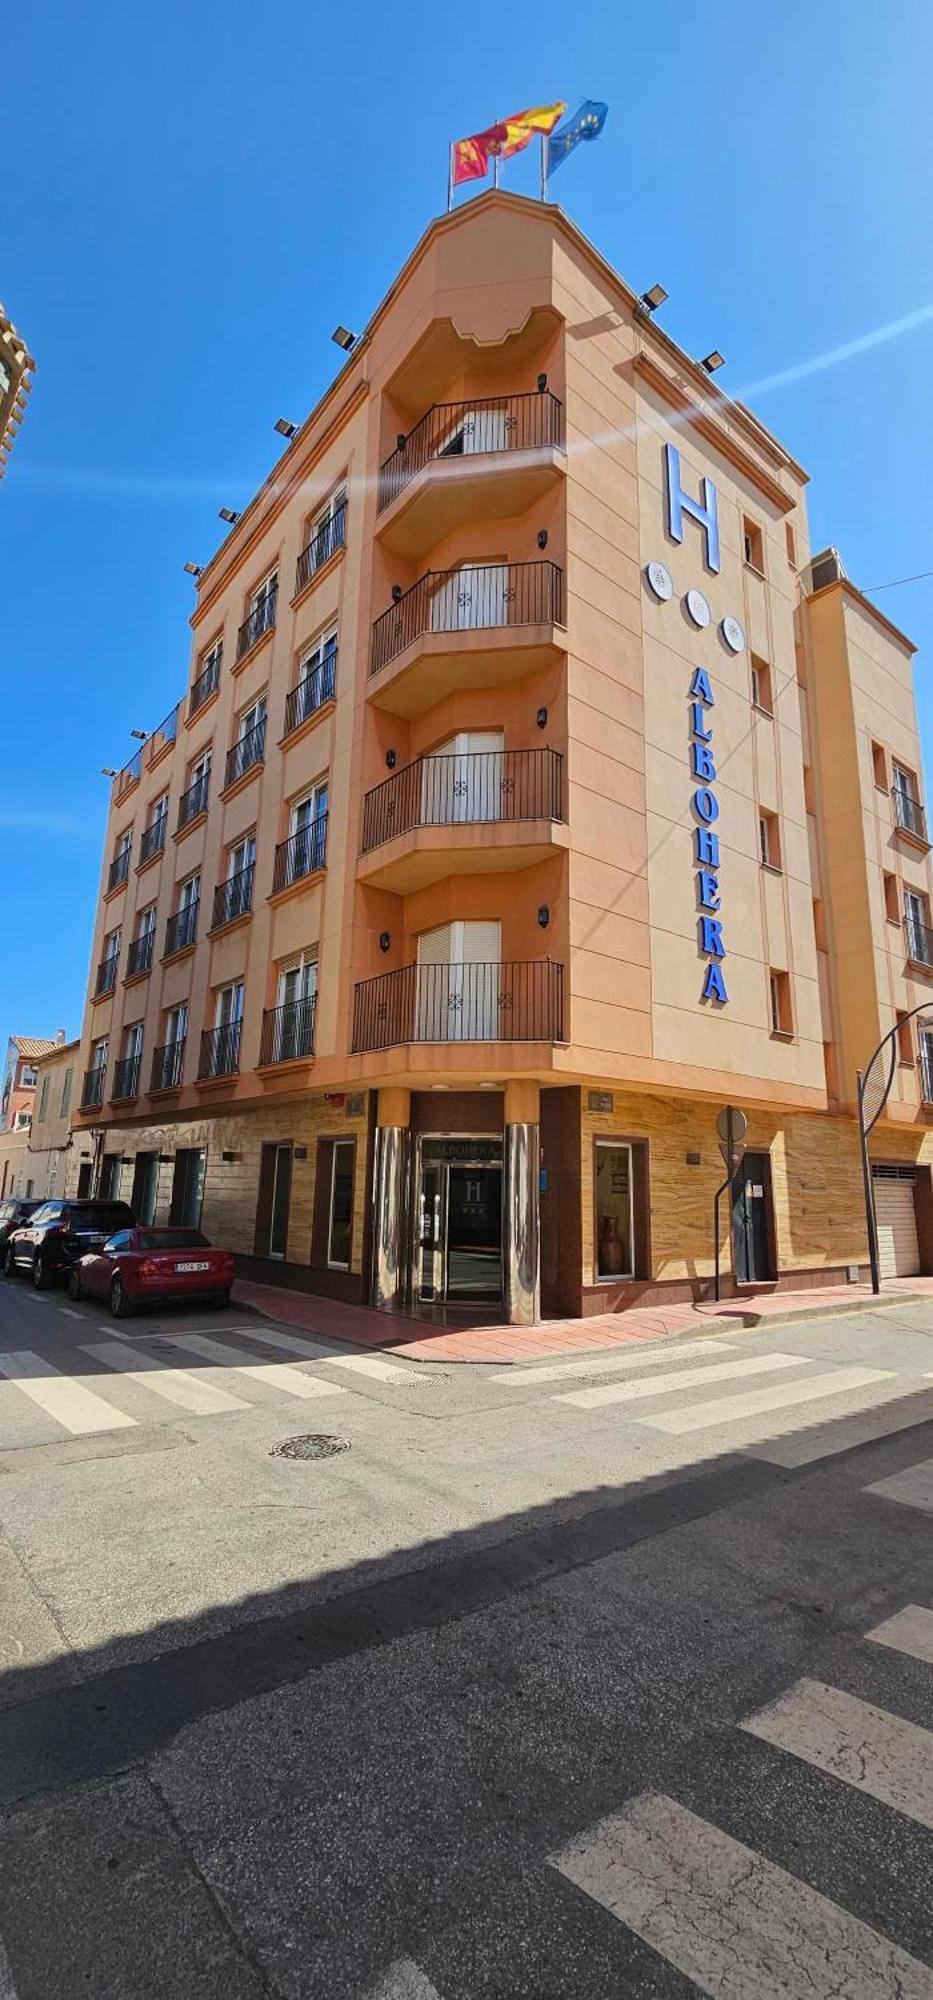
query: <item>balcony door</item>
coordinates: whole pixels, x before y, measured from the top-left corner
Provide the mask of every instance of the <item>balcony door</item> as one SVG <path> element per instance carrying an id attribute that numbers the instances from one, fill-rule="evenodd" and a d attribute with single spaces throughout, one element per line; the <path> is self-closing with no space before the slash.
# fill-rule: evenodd
<path id="1" fill-rule="evenodd" d="M 276 1059 L 284 1061 L 310 1053 L 313 1023 L 313 1004 L 316 993 L 317 975 L 317 960 L 303 956 L 300 960 L 282 970 L 279 977 L 277 1004 L 279 1011 L 279 1049 Z"/>
<path id="2" fill-rule="evenodd" d="M 508 563 L 497 561 L 482 565 L 464 565 L 446 575 L 433 594 L 430 625 L 432 630 L 448 632 L 502 626 L 506 624 L 508 573 Z"/>
<path id="3" fill-rule="evenodd" d="M 503 402 L 499 404 L 487 404 L 476 407 L 466 406 L 451 426 L 439 450 L 439 457 L 463 456 L 507 449 L 510 425 L 508 406 Z"/>
<path id="4" fill-rule="evenodd" d="M 424 758 L 422 770 L 422 823 L 442 825 L 474 821 L 490 821 L 502 817 L 502 789 L 504 732 L 500 731 L 459 732 Z"/>
<path id="5" fill-rule="evenodd" d="M 904 889 L 904 910 L 908 941 L 908 947 L 911 957 L 916 961 L 925 962 L 928 956 L 927 937 L 927 907 L 925 898 L 913 890 Z"/>
<path id="6" fill-rule="evenodd" d="M 493 1040 L 497 1038 L 501 951 L 501 924 L 497 921 L 455 922 L 421 934 L 418 940 L 418 966 L 416 1012 L 416 1035 L 419 1040 L 444 1042 Z"/>
<path id="7" fill-rule="evenodd" d="M 311 793 L 295 803 L 291 812 L 290 835 L 293 840 L 291 881 L 312 872 L 323 865 L 325 829 L 328 809 L 328 785 L 326 781 L 317 785 Z"/>

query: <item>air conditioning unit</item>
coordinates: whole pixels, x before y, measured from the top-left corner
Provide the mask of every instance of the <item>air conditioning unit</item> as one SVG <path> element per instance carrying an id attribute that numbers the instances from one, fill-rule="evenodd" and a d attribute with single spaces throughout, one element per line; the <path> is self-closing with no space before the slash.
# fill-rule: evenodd
<path id="1" fill-rule="evenodd" d="M 832 584 L 846 580 L 846 571 L 841 557 L 837 549 L 830 547 L 812 558 L 809 568 L 811 590 L 815 592 Z"/>

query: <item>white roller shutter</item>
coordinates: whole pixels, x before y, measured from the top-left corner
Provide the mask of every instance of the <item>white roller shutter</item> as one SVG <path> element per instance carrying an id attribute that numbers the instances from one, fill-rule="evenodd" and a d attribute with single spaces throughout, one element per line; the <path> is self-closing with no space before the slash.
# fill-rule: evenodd
<path id="1" fill-rule="evenodd" d="M 878 1240 L 880 1277 L 885 1278 L 916 1275 L 921 1271 L 914 1200 L 915 1173 L 910 1169 L 894 1167 L 874 1167 L 873 1181 Z"/>

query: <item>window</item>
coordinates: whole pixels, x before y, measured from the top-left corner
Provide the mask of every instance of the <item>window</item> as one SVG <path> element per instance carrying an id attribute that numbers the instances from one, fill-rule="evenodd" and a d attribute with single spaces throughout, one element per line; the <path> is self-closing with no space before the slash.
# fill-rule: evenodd
<path id="1" fill-rule="evenodd" d="M 164 849 L 168 814 L 168 792 L 164 792 L 154 801 L 150 809 L 147 821 L 142 833 L 140 844 L 140 863 L 145 861 Z"/>
<path id="2" fill-rule="evenodd" d="M 200 889 L 200 876 L 197 872 L 180 882 L 178 889 L 178 910 L 186 910 L 198 902 Z"/>
<path id="3" fill-rule="evenodd" d="M 777 815 L 763 810 L 759 815 L 758 823 L 759 831 L 759 853 L 761 865 L 777 870 L 781 868 L 780 830 Z"/>
<path id="4" fill-rule="evenodd" d="M 241 1022 L 243 1013 L 244 986 L 242 981 L 236 981 L 217 990 L 216 999 L 216 1026 L 234 1028 Z"/>
<path id="5" fill-rule="evenodd" d="M 165 1019 L 165 1041 L 167 1045 L 173 1045 L 186 1039 L 188 1019 L 188 1005 L 185 1001 L 168 1010 Z"/>
<path id="6" fill-rule="evenodd" d="M 899 924 L 900 916 L 897 879 L 894 874 L 886 871 L 883 874 L 883 892 L 886 920 L 892 923 Z"/>
<path id="7" fill-rule="evenodd" d="M 228 874 L 230 878 L 236 876 L 253 867 L 255 859 L 256 845 L 254 832 L 249 832 L 228 850 Z"/>
<path id="8" fill-rule="evenodd" d="M 136 941 L 142 941 L 150 937 L 155 930 L 156 924 L 156 905 L 154 902 L 144 907 L 138 914 L 136 928 Z"/>
<path id="9" fill-rule="evenodd" d="M 207 682 L 214 688 L 219 684 L 223 655 L 223 637 L 217 637 L 200 655 L 198 663 L 198 681 L 205 684 L 205 693 L 207 690 Z"/>
<path id="10" fill-rule="evenodd" d="M 235 739 L 227 755 L 224 781 L 226 786 L 230 785 L 252 768 L 260 764 L 264 756 L 267 708 L 267 698 L 264 692 L 237 716 Z"/>
<path id="11" fill-rule="evenodd" d="M 625 1278 L 634 1276 L 634 1212 L 632 1147 L 626 1143 L 598 1142 L 596 1148 L 594 1228 L 595 1232 L 595 1269 L 597 1278 Z"/>
<path id="12" fill-rule="evenodd" d="M 69 1066 L 65 1072 L 63 1080 L 60 1104 L 60 1114 L 62 1118 L 66 1117 L 70 1109 L 73 1084 L 73 1067 Z"/>
<path id="13" fill-rule="evenodd" d="M 926 896 L 920 892 L 905 888 L 903 893 L 904 921 L 909 956 L 915 963 L 926 964 L 933 963 L 933 938 L 929 926 L 929 910 Z"/>
<path id="14" fill-rule="evenodd" d="M 106 1069 L 108 1058 L 108 1041 L 104 1038 L 93 1045 L 92 1054 L 92 1069 L 99 1071 Z"/>
<path id="15" fill-rule="evenodd" d="M 200 1227 L 206 1171 L 206 1151 L 202 1149 L 179 1149 L 175 1158 L 169 1219 L 170 1225 L 196 1229 Z"/>
<path id="16" fill-rule="evenodd" d="M 278 580 L 277 567 L 266 576 L 253 592 L 250 601 L 250 608 L 252 613 L 261 613 L 273 603 L 277 594 Z"/>
<path id="17" fill-rule="evenodd" d="M 315 642 L 299 661 L 298 676 L 299 713 L 294 720 L 293 726 L 334 696 L 337 649 L 337 629 L 333 628 Z"/>
<path id="18" fill-rule="evenodd" d="M 792 569 L 797 567 L 795 530 L 793 524 L 789 521 L 785 521 L 785 541 L 788 564 Z"/>
<path id="19" fill-rule="evenodd" d="M 21 1065 L 19 1081 L 21 1088 L 35 1088 L 37 1081 L 37 1072 L 33 1064 L 25 1063 Z"/>
<path id="20" fill-rule="evenodd" d="M 918 1066 L 921 1100 L 928 1107 L 933 1101 L 933 1033 L 921 1025 L 919 1035 L 919 1049 Z"/>
<path id="21" fill-rule="evenodd" d="M 355 1146 L 354 1141 L 336 1141 L 333 1146 L 332 1157 L 327 1256 L 327 1263 L 332 1268 L 349 1270 L 352 1244 L 352 1223 Z"/>
<path id="22" fill-rule="evenodd" d="M 917 778 L 914 772 L 892 760 L 892 786 L 896 823 L 902 829 L 922 840 L 926 840 L 926 823 L 924 810 L 921 803 Z"/>
<path id="23" fill-rule="evenodd" d="M 16 1114 L 15 1125 L 15 1129 L 19 1131 L 29 1131 L 31 1128 L 32 1120 L 30 1112 L 22 1110 Z"/>
<path id="24" fill-rule="evenodd" d="M 242 741 L 265 721 L 267 709 L 267 699 L 264 691 L 245 709 L 239 714 L 237 728 L 237 740 Z"/>
<path id="25" fill-rule="evenodd" d="M 769 715 L 773 714 L 772 682 L 770 666 L 761 658 L 753 654 L 751 658 L 751 678 L 752 704 L 760 711 Z"/>
<path id="26" fill-rule="evenodd" d="M 896 1014 L 896 1037 L 899 1062 L 913 1066 L 913 1049 L 911 1020 L 905 1012 L 898 1010 Z"/>
<path id="27" fill-rule="evenodd" d="M 760 575 L 764 575 L 763 538 L 761 528 L 748 517 L 744 517 L 742 525 L 743 541 L 743 552 L 745 565 L 755 571 Z"/>
<path id="28" fill-rule="evenodd" d="M 874 784 L 883 791 L 887 791 L 887 777 L 886 754 L 882 745 L 873 739 L 871 745 L 871 753 Z"/>
<path id="29" fill-rule="evenodd" d="M 776 1036 L 789 1037 L 792 1033 L 792 1027 L 790 1001 L 790 984 L 787 972 L 771 969 L 769 973 L 769 990 L 771 1033 Z"/>
<path id="30" fill-rule="evenodd" d="M 47 1115 L 50 1080 L 48 1076 L 44 1076 L 42 1082 L 39 1101 L 38 1118 L 39 1123 L 44 1121 Z"/>

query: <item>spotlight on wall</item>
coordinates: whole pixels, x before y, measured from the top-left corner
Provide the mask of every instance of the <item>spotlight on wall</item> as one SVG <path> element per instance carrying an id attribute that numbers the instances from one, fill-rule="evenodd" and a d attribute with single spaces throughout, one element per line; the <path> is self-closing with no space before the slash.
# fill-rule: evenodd
<path id="1" fill-rule="evenodd" d="M 538 531 L 537 540 L 538 548 L 543 551 L 547 546 L 548 542 L 548 532 L 545 528 Z"/>
<path id="2" fill-rule="evenodd" d="M 342 325 L 337 325 L 331 336 L 332 341 L 346 352 L 350 351 L 356 343 L 357 336 Z"/>
<path id="3" fill-rule="evenodd" d="M 231 525 L 235 524 L 240 517 L 239 512 L 223 506 L 219 511 L 219 518 L 225 522 Z"/>
<path id="4" fill-rule="evenodd" d="M 550 907 L 544 904 L 538 907 L 537 918 L 539 926 L 543 929 L 548 927 L 550 920 Z"/>
<path id="5" fill-rule="evenodd" d="M 101 774 L 110 779 L 117 777 L 117 772 L 115 768 L 109 767 L 102 767 Z"/>
<path id="6" fill-rule="evenodd" d="M 546 372 L 540 372 L 537 377 L 537 388 L 539 393 L 546 391 L 548 384 L 548 378 Z"/>
<path id="7" fill-rule="evenodd" d="M 711 350 L 701 361 L 701 366 L 711 375 L 723 366 L 725 358 L 719 350 Z"/>
<path id="8" fill-rule="evenodd" d="M 148 732 L 144 730 L 133 728 L 130 732 L 131 737 L 142 742 L 148 741 Z"/>
<path id="9" fill-rule="evenodd" d="M 407 447 L 407 436 L 403 433 L 397 433 L 396 440 L 396 448 L 399 450 L 405 450 Z"/>
<path id="10" fill-rule="evenodd" d="M 401 599 L 403 595 L 402 587 L 398 584 L 393 584 L 391 593 L 393 603 L 397 604 Z"/>
<path id="11" fill-rule="evenodd" d="M 388 769 L 392 770 L 396 767 L 397 759 L 397 754 L 394 748 L 390 748 L 386 751 L 385 758 L 385 762 Z"/>
<path id="12" fill-rule="evenodd" d="M 548 710 L 546 706 L 538 707 L 536 715 L 536 721 L 537 725 L 540 729 L 544 729 L 547 725 L 548 719 Z"/>
<path id="13" fill-rule="evenodd" d="M 274 428 L 275 432 L 287 439 L 291 440 L 296 434 L 299 426 L 281 417 L 275 421 Z"/>
<path id="14" fill-rule="evenodd" d="M 391 948 L 391 935 L 386 929 L 379 934 L 379 950 L 386 954 Z"/>
<path id="15" fill-rule="evenodd" d="M 202 572 L 202 566 L 192 562 L 186 562 L 183 566 L 184 572 L 197 580 Z"/>
<path id="16" fill-rule="evenodd" d="M 656 283 L 641 295 L 640 303 L 647 311 L 652 313 L 667 301 L 669 294 L 660 283 Z"/>

